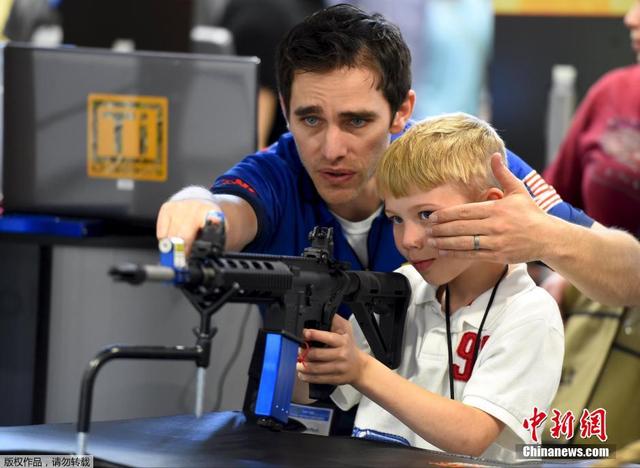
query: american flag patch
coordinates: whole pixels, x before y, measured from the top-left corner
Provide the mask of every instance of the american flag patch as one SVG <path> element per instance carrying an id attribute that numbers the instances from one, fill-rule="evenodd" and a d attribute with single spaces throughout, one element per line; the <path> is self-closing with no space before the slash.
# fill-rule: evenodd
<path id="1" fill-rule="evenodd" d="M 546 212 L 558 204 L 562 203 L 562 200 L 560 196 L 552 186 L 546 183 L 542 177 L 534 169 L 522 180 L 532 195 L 534 200 L 538 205 L 542 209 Z"/>

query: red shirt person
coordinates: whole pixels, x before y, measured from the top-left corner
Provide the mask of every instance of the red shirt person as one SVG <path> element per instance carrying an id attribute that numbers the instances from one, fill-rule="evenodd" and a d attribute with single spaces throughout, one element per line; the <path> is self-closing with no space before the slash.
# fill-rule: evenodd
<path id="1" fill-rule="evenodd" d="M 640 63 L 609 72 L 592 87 L 576 113 L 571 127 L 554 162 L 544 173 L 544 178 L 552 184 L 565 201 L 585 210 L 591 217 L 606 226 L 620 227 L 640 238 Z M 636 1 L 626 15 L 624 21 L 629 30 L 632 47 L 640 59 L 640 0 Z"/>

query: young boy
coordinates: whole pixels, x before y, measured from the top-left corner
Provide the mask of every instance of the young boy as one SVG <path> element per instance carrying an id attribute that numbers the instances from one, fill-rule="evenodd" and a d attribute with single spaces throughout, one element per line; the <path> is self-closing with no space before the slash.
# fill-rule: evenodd
<path id="1" fill-rule="evenodd" d="M 505 144 L 488 124 L 467 114 L 450 114 L 422 121 L 391 145 L 376 168 L 377 187 L 385 203 L 385 213 L 394 224 L 394 240 L 399 250 L 410 263 L 397 270 L 410 280 L 413 292 L 405 329 L 403 358 L 398 369 L 390 370 L 373 357 L 356 322 L 336 317 L 331 332 L 305 329 L 305 339 L 327 343 L 328 348 L 311 348 L 303 363 L 298 364 L 298 378 L 304 382 L 339 384 L 331 398 L 344 411 L 359 403 L 353 436 L 394 441 L 417 447 L 484 457 L 505 462 L 516 461 L 515 445 L 537 441 L 523 423 L 533 415 L 534 410 L 547 412 L 559 384 L 563 354 L 563 327 L 555 301 L 531 280 L 524 264 L 508 265 L 472 260 L 439 257 L 429 237 L 429 214 L 437 209 L 463 203 L 498 200 L 504 195 L 490 168 L 491 158 L 505 158 Z M 476 250 L 482 249 L 483 232 L 469 239 Z"/>

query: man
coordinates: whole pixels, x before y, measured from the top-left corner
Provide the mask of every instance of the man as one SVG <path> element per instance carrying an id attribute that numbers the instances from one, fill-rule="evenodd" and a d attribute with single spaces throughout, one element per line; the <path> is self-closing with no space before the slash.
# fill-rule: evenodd
<path id="1" fill-rule="evenodd" d="M 378 15 L 368 15 L 353 6 L 337 5 L 314 14 L 292 29 L 278 48 L 277 68 L 280 103 L 291 130 L 269 149 L 248 157 L 217 179 L 211 191 L 201 188 L 184 189 L 161 207 L 157 224 L 157 237 L 176 236 L 184 238 L 188 249 L 210 210 L 223 210 L 227 222 L 227 249 L 299 255 L 308 243 L 307 234 L 315 224 L 334 228 L 336 258 L 351 262 L 352 268 L 392 271 L 404 261 L 394 245 L 391 224 L 382 213 L 382 206 L 372 175 L 378 160 L 391 141 L 409 125 L 416 98 L 411 88 L 410 55 L 398 29 Z M 498 159 L 491 161 L 494 174 L 505 190 L 505 199 L 443 209 L 433 213 L 430 228 L 431 241 L 440 256 L 461 257 L 507 263 L 541 260 L 567 277 L 588 295 L 611 304 L 640 302 L 640 291 L 635 280 L 640 262 L 640 244 L 624 232 L 604 229 L 581 212 L 562 202 L 536 173 L 511 152 L 506 157 L 514 177 Z M 543 210 L 518 178 L 526 179 Z M 569 221 L 547 214 L 545 210 Z"/>

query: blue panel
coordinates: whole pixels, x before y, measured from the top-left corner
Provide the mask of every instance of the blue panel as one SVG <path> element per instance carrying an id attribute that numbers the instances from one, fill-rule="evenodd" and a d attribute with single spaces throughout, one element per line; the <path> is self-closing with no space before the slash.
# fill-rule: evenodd
<path id="1" fill-rule="evenodd" d="M 295 381 L 295 368 L 297 360 L 298 343 L 279 334 L 269 332 L 266 336 L 265 352 L 255 412 L 257 416 L 272 417 L 284 424 L 288 421 L 289 409 Z"/>
<path id="2" fill-rule="evenodd" d="M 273 334 L 267 334 L 266 339 L 265 350 L 258 394 L 256 405 L 256 414 L 267 416 L 271 414 L 271 409 L 274 397 L 274 390 L 276 383 L 278 363 L 280 359 L 280 346 L 281 336 Z"/>
<path id="3" fill-rule="evenodd" d="M 98 220 L 81 219 L 61 218 L 56 216 L 44 215 L 18 214 L 7 214 L 0 217 L 0 232 L 13 233 L 39 234 L 72 237 L 85 237 L 99 235 L 103 234 L 103 223 Z"/>

